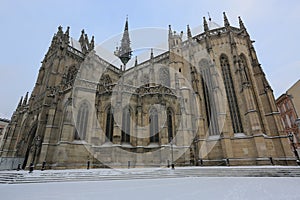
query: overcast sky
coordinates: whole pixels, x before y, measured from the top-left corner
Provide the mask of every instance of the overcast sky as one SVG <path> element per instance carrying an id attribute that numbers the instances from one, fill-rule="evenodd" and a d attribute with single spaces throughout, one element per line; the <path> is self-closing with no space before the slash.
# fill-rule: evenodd
<path id="1" fill-rule="evenodd" d="M 299 51 L 300 25 L 300 1 L 296 0 L 283 1 L 279 0 L 255 0 L 251 1 L 231 0 L 220 1 L 216 0 L 151 0 L 147 1 L 139 0 L 129 0 L 125 1 L 117 0 L 104 1 L 74 0 L 69 1 L 55 0 L 48 1 L 34 0 L 19 1 L 15 0 L 0 0 L 0 23 L 1 27 L 0 36 L 1 45 L 0 52 L 0 92 L 1 96 L 0 111 L 0 117 L 10 118 L 17 105 L 19 100 L 27 91 L 32 92 L 42 60 L 50 44 L 53 34 L 57 32 L 57 27 L 61 24 L 65 28 L 70 25 L 70 35 L 78 40 L 83 27 L 89 36 L 94 35 L 96 43 L 98 44 L 119 33 L 123 30 L 125 18 L 129 15 L 129 28 L 133 29 L 149 27 L 154 27 L 167 29 L 170 23 L 173 29 L 178 31 L 185 30 L 188 23 L 192 29 L 202 25 L 202 17 L 207 16 L 208 11 L 214 22 L 223 25 L 222 11 L 226 11 L 231 25 L 238 26 L 237 16 L 241 16 L 254 43 L 259 60 L 274 91 L 276 97 L 283 93 L 294 83 L 299 79 L 300 60 Z"/>

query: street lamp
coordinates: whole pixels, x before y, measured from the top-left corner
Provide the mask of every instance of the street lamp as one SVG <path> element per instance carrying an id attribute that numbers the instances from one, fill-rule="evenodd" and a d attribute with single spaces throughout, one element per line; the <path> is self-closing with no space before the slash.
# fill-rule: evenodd
<path id="1" fill-rule="evenodd" d="M 288 135 L 288 137 L 290 141 L 293 148 L 293 153 L 294 151 L 295 157 L 298 159 L 296 161 L 299 166 L 300 164 L 300 160 L 299 155 L 296 149 L 294 141 L 294 137 L 293 133 L 290 132 Z"/>
<path id="2" fill-rule="evenodd" d="M 170 137 L 171 151 L 171 166 L 174 171 L 175 168 L 174 161 L 173 148 L 173 139 L 174 138 Z"/>

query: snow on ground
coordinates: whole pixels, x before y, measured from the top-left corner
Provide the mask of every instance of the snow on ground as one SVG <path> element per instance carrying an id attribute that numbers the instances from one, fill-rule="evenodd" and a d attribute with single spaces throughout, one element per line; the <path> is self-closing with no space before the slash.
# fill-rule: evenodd
<path id="1" fill-rule="evenodd" d="M 89 199 L 87 200 L 102 199 L 115 199 L 132 200 L 136 199 L 149 200 L 184 200 L 188 199 L 195 200 L 203 199 L 234 200 L 254 199 L 257 200 L 261 199 L 266 200 L 276 200 L 280 199 L 299 200 L 300 198 L 299 188 L 300 184 L 300 178 L 264 177 L 199 177 L 195 178 L 179 178 L 157 179 L 146 179 L 124 180 L 80 182 L 41 183 L 39 184 L 15 184 L 17 185 L 3 184 L 0 185 L 0 199 L 5 200 L 30 200 L 55 200 L 60 199 L 67 200 L 69 199 L 76 200 Z"/>

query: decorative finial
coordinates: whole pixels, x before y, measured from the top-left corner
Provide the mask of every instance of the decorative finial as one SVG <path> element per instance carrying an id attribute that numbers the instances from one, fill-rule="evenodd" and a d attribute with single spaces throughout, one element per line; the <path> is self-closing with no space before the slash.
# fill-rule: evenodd
<path id="1" fill-rule="evenodd" d="M 94 37 L 93 35 L 89 46 L 89 50 L 93 50 L 94 48 Z"/>
<path id="2" fill-rule="evenodd" d="M 68 26 L 66 31 L 65 34 L 67 36 L 69 36 L 69 33 L 70 27 Z"/>
<path id="3" fill-rule="evenodd" d="M 62 26 L 59 26 L 58 29 L 57 35 L 60 36 L 62 36 L 63 35 Z"/>
<path id="4" fill-rule="evenodd" d="M 192 35 L 189 25 L 187 25 L 187 36 L 188 38 L 192 38 Z"/>
<path id="5" fill-rule="evenodd" d="M 203 22 L 204 30 L 205 32 L 209 30 L 207 22 L 205 17 L 203 17 Z"/>
<path id="6" fill-rule="evenodd" d="M 171 24 L 170 26 L 169 24 L 169 36 L 173 35 L 172 34 Z"/>
<path id="7" fill-rule="evenodd" d="M 24 99 L 23 104 L 24 107 L 27 103 L 28 97 L 28 92 L 27 92 Z"/>
<path id="8" fill-rule="evenodd" d="M 238 16 L 240 29 L 242 30 L 246 30 L 246 29 L 242 20 L 240 16 Z"/>
<path id="9" fill-rule="evenodd" d="M 154 55 L 153 57 L 153 48 L 151 48 L 150 57 L 150 59 L 153 59 Z"/>
<path id="10" fill-rule="evenodd" d="M 139 65 L 138 64 L 137 55 L 135 58 L 135 66 Z"/>
<path id="11" fill-rule="evenodd" d="M 223 12 L 224 22 L 224 26 L 226 27 L 230 26 L 230 24 L 228 20 L 225 12 Z"/>
<path id="12" fill-rule="evenodd" d="M 22 106 L 23 97 L 22 95 L 18 105 L 18 108 Z"/>

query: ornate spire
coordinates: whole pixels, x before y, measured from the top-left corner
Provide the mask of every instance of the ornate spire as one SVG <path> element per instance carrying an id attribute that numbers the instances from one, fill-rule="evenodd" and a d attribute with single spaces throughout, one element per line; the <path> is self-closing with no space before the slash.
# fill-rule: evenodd
<path id="1" fill-rule="evenodd" d="M 240 16 L 238 16 L 240 29 L 242 30 L 246 30 L 246 29 L 242 20 Z"/>
<path id="2" fill-rule="evenodd" d="M 27 92 L 24 99 L 23 104 L 24 107 L 27 103 L 28 97 L 28 92 Z"/>
<path id="3" fill-rule="evenodd" d="M 192 36 L 192 35 L 189 25 L 187 25 L 187 35 L 188 39 L 193 37 Z"/>
<path id="4" fill-rule="evenodd" d="M 228 20 L 225 12 L 223 12 L 224 22 L 224 26 L 226 27 L 230 26 L 230 24 Z"/>
<path id="5" fill-rule="evenodd" d="M 130 41 L 128 29 L 128 18 L 127 16 L 125 26 L 122 39 L 121 42 L 121 46 L 115 51 L 115 55 L 120 58 L 120 59 L 124 65 L 124 69 L 125 71 L 125 66 L 130 59 L 131 59 L 132 51 L 130 45 Z"/>
<path id="6" fill-rule="evenodd" d="M 205 32 L 209 30 L 207 22 L 205 17 L 203 17 L 203 22 L 204 30 Z"/>

